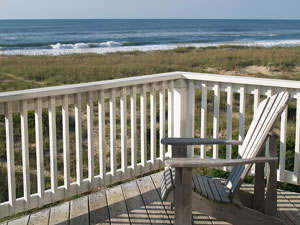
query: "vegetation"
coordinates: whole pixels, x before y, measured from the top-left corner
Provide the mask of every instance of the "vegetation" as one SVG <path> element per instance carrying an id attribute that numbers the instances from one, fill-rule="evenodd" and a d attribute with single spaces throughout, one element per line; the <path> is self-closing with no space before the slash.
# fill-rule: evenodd
<path id="1" fill-rule="evenodd" d="M 231 46 L 199 48 L 190 47 L 186 48 L 179 48 L 169 51 L 112 53 L 103 55 L 91 54 L 80 54 L 56 56 L 0 56 L 0 92 L 24 89 L 95 81 L 174 71 L 183 71 L 216 73 L 300 80 L 300 47 L 279 47 L 267 48 Z M 4 117 L 0 114 L 0 177 L 0 202 L 7 200 L 6 155 Z M 295 116 L 296 106 L 295 101 L 290 102 L 288 116 L 288 124 L 286 169 L 293 170 L 294 153 Z M 28 112 L 30 159 L 32 193 L 36 192 L 35 138 L 34 123 L 34 112 Z M 50 159 L 49 150 L 48 115 L 46 111 L 42 113 L 44 124 L 43 128 L 45 163 L 45 178 L 46 188 L 50 188 L 49 163 Z M 71 177 L 75 178 L 75 139 L 74 133 L 75 123 L 70 116 Z M 21 169 L 22 163 L 20 145 L 20 127 L 16 126 L 14 130 L 14 139 L 16 147 L 15 154 L 16 167 Z M 220 135 L 224 137 L 226 128 L 226 94 L 221 92 Z M 209 137 L 212 133 L 212 119 L 213 105 L 213 92 L 208 91 L 208 108 L 207 131 Z M 196 136 L 200 133 L 200 113 L 201 91 L 196 91 L 196 114 L 195 118 Z M 247 94 L 246 127 L 251 122 L 253 97 Z M 17 196 L 21 197 L 23 193 L 22 180 L 22 170 L 16 170 Z M 62 128 L 57 126 L 58 154 L 62 154 Z M 59 185 L 63 185 L 63 166 L 62 157 L 59 157 L 58 162 L 59 178 Z M 300 187 L 288 184 L 280 184 L 280 188 L 300 192 Z M 238 108 L 233 108 L 233 128 L 238 128 Z M 86 150 L 86 141 L 87 135 L 84 127 L 83 132 L 83 149 Z M 220 157 L 225 157 L 225 146 L 220 146 Z M 57 124 L 61 124 L 61 112 L 57 109 Z M 14 115 L 14 124 L 20 124 L 20 115 Z M 225 176 L 224 172 L 213 171 L 201 171 Z M 234 105 L 238 107 L 239 95 L 234 95 Z M 83 154 L 84 165 L 87 165 L 87 154 L 85 150 Z M 234 129 L 233 138 L 237 139 L 238 129 Z M 233 153 L 237 155 L 237 148 L 233 148 Z M 207 155 L 212 154 L 209 146 Z M 86 176 L 86 166 L 84 166 L 84 176 Z M 121 160 L 118 154 L 117 161 Z M 138 116 L 137 122 L 141 121 Z M 151 132 L 147 131 L 148 137 Z M 95 172 L 100 170 L 96 167 Z M 117 112 L 117 121 L 119 117 Z"/>
<path id="2" fill-rule="evenodd" d="M 291 47 L 255 48 L 231 46 L 222 46 L 224 47 L 198 48 L 179 48 L 169 51 L 139 52 L 123 52 L 100 55 L 94 54 L 79 54 L 55 56 L 0 56 L 0 91 L 7 91 L 39 87 L 95 81 L 157 73 L 175 71 L 208 72 L 217 72 L 236 71 L 240 74 L 248 75 L 241 70 L 246 67 L 254 65 L 267 67 L 274 78 L 278 78 L 300 80 L 300 47 Z M 269 76 L 266 74 L 254 73 L 255 76 Z"/>

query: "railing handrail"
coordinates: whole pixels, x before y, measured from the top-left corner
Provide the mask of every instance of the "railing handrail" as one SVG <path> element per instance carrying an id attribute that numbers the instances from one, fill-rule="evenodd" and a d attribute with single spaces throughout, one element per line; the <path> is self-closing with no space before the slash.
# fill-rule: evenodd
<path id="1" fill-rule="evenodd" d="M 187 72 L 175 71 L 177 72 L 162 73 L 150 75 L 137 76 L 137 77 L 122 78 L 111 80 L 100 81 L 75 84 L 62 85 L 49 87 L 28 89 L 24 90 L 12 91 L 4 92 L 0 93 L 0 102 L 16 101 L 39 97 L 47 97 L 59 95 L 78 93 L 106 89 L 115 88 L 134 85 L 179 79 L 183 78 L 185 79 L 189 79 L 205 81 L 221 82 L 237 84 L 243 84 L 264 86 L 268 86 L 285 88 L 289 88 L 300 89 L 300 81 L 264 78 L 260 78 L 243 76 L 224 75 L 204 73 L 199 73 Z"/>
<path id="2" fill-rule="evenodd" d="M 250 85 L 265 86 L 269 86 L 283 88 L 292 88 L 299 89 L 300 87 L 300 81 L 290 80 L 276 79 L 264 78 L 250 77 L 244 76 L 222 75 L 217 74 L 201 73 L 186 72 L 182 72 L 182 77 L 186 79 L 188 79 L 206 81 L 220 82 L 236 84 L 245 84 Z"/>
<path id="3" fill-rule="evenodd" d="M 141 76 L 124 78 L 109 80 L 100 81 L 75 84 L 64 85 L 40 88 L 21 90 L 16 91 L 0 92 L 0 103 L 3 102 L 17 101 L 22 100 L 36 98 L 47 97 L 77 93 L 107 89 L 116 88 L 135 85 L 139 85 L 147 83 L 151 83 L 165 81 L 173 80 L 182 78 L 182 72 L 170 72 L 168 73 L 162 73 L 151 75 L 145 75 Z"/>

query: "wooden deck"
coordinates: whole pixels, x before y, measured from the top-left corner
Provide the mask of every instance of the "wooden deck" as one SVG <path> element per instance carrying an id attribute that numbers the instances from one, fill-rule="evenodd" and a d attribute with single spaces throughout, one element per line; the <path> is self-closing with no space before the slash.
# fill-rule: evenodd
<path id="1" fill-rule="evenodd" d="M 2 223 L 4 225 L 18 225 L 29 224 L 31 225 L 48 224 L 70 225 L 77 224 L 81 225 L 88 224 L 173 224 L 174 212 L 170 210 L 170 204 L 166 202 L 162 202 L 159 193 L 159 184 L 161 173 L 157 173 L 152 175 L 126 183 L 73 200 L 56 206 L 51 208 L 45 209 L 33 214 L 24 216 L 20 218 Z M 287 224 L 300 224 L 300 194 L 278 190 L 278 205 L 280 212 L 280 216 L 285 220 Z M 198 212 L 193 212 L 194 224 L 230 224 L 215 219 Z M 252 191 L 254 186 L 246 184 L 242 188 Z"/>

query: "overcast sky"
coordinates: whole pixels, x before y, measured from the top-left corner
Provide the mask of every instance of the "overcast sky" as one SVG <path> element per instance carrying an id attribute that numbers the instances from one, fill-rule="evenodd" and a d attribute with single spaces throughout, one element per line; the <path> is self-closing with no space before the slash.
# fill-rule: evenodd
<path id="1" fill-rule="evenodd" d="M 191 18 L 200 19 L 300 19 L 300 0 L 0 0 L 0 19 L 90 19 L 146 19 L 166 19 L 170 18 L 191 19 Z"/>

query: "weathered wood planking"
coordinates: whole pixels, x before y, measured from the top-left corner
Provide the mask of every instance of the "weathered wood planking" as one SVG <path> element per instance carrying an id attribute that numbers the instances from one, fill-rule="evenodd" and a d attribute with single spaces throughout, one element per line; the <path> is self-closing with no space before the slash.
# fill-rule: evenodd
<path id="1" fill-rule="evenodd" d="M 50 209 L 50 208 L 48 209 L 42 210 L 38 212 L 31 215 L 30 216 L 29 220 L 28 225 L 47 225 L 49 221 Z"/>
<path id="2" fill-rule="evenodd" d="M 21 225 L 28 224 L 29 216 L 30 215 L 26 215 L 26 216 L 10 221 L 8 221 L 7 225 Z"/>
<path id="3" fill-rule="evenodd" d="M 295 205 L 290 202 L 288 198 L 286 198 L 285 193 L 284 191 L 277 190 L 278 196 L 278 208 L 280 208 L 280 212 L 281 211 L 295 224 L 300 224 L 300 217 L 299 210 Z"/>
<path id="4" fill-rule="evenodd" d="M 211 225 L 212 223 L 209 216 L 203 214 L 196 211 L 194 211 L 193 214 L 193 224 L 196 225 L 200 225 L 209 224 Z"/>
<path id="5" fill-rule="evenodd" d="M 149 217 L 152 224 L 171 224 L 170 220 L 163 205 L 158 192 L 157 191 L 152 181 L 149 177 L 145 177 L 140 179 L 139 180 L 138 178 L 137 183 L 141 192 L 143 200 L 144 200 Z"/>
<path id="6" fill-rule="evenodd" d="M 159 194 L 161 190 L 160 185 L 160 180 L 162 175 L 162 171 L 161 173 L 156 173 L 151 175 L 152 180 L 155 186 L 155 188 L 158 190 Z M 164 201 L 162 202 L 168 215 L 170 219 L 172 224 L 174 224 L 174 212 L 175 211 L 171 210 L 171 204 L 170 202 L 166 202 Z"/>
<path id="7" fill-rule="evenodd" d="M 57 224 L 62 225 L 68 225 L 69 223 L 70 204 L 70 203 L 71 202 L 66 202 L 62 204 L 51 208 L 49 223 L 49 225 L 53 225 Z"/>
<path id="8" fill-rule="evenodd" d="M 298 193 L 291 192 L 287 191 L 281 191 L 281 192 L 285 197 L 287 199 L 299 210 L 300 210 L 300 194 Z"/>
<path id="9" fill-rule="evenodd" d="M 78 199 L 76 199 L 70 202 L 70 225 L 78 225 L 89 224 L 89 217 L 88 200 L 88 196 L 85 196 Z"/>
<path id="10" fill-rule="evenodd" d="M 131 181 L 133 182 L 126 183 L 121 186 L 125 200 L 126 205 L 128 212 L 131 224 L 151 224 L 147 212 L 146 207 L 142 198 L 137 184 L 136 181 Z"/>
<path id="11" fill-rule="evenodd" d="M 131 224 L 141 224 L 141 215 L 146 215 L 144 224 L 173 224 L 174 218 L 174 211 L 170 211 L 170 203 L 166 202 L 161 202 L 160 198 L 152 198 L 147 196 L 151 192 L 158 194 L 160 182 L 161 173 L 157 173 L 144 178 L 143 182 L 147 186 L 141 189 L 137 181 L 132 181 L 136 186 L 134 191 L 132 183 L 122 185 L 122 190 L 120 185 L 115 195 L 121 196 L 121 204 L 125 205 L 126 215 L 128 210 L 129 218 L 125 223 L 129 224 L 129 219 Z M 43 210 L 37 213 L 16 219 L 8 222 L 0 223 L 2 225 L 14 224 L 18 225 L 28 224 L 29 220 L 36 223 L 33 224 L 48 224 L 48 218 L 49 220 L 49 224 L 58 224 L 62 225 L 67 224 L 74 224 L 74 215 L 76 216 L 75 208 L 76 208 L 78 212 L 77 216 L 81 216 L 83 211 L 87 218 L 86 222 L 81 222 L 81 225 L 88 224 L 111 224 L 109 221 L 109 207 L 115 207 L 114 205 L 108 206 L 105 194 L 109 189 L 95 193 L 83 198 L 74 200 L 73 200 L 51 208 L 52 209 Z M 278 204 L 279 216 L 284 220 L 287 225 L 294 225 L 299 224 L 300 198 L 300 194 L 278 190 Z M 229 223 L 217 220 L 198 212 L 193 211 L 194 224 L 229 224 Z M 243 184 L 241 189 L 253 193 L 254 187 L 250 184 Z M 128 204 L 128 199 L 132 199 L 142 199 L 144 205 L 144 209 L 141 207 L 134 207 L 139 205 L 140 201 L 138 201 Z M 143 211 L 138 218 L 136 214 L 135 215 L 136 210 Z M 83 202 L 84 204 L 83 210 L 79 210 Z M 74 201 L 78 202 L 76 207 L 74 207 Z M 141 194 L 140 190 L 145 190 Z M 49 215 L 46 210 L 50 211 Z M 195 181 L 194 176 L 192 181 Z M 137 187 L 139 192 L 137 194 Z"/>
<path id="12" fill-rule="evenodd" d="M 90 195 L 89 196 L 89 204 L 90 220 L 90 224 L 97 224 L 104 225 L 108 225 L 110 224 L 109 219 L 109 212 L 107 206 L 106 194 L 105 191 L 102 191 L 94 193 Z"/>
<path id="13" fill-rule="evenodd" d="M 113 224 L 130 224 L 130 222 L 125 203 L 121 188 L 121 186 L 117 186 L 106 190 L 107 201 L 109 210 L 110 219 L 110 223 Z"/>
<path id="14" fill-rule="evenodd" d="M 213 217 L 209 217 L 211 222 L 211 224 L 216 225 L 230 225 L 232 224 L 225 221 L 220 221 Z"/>

